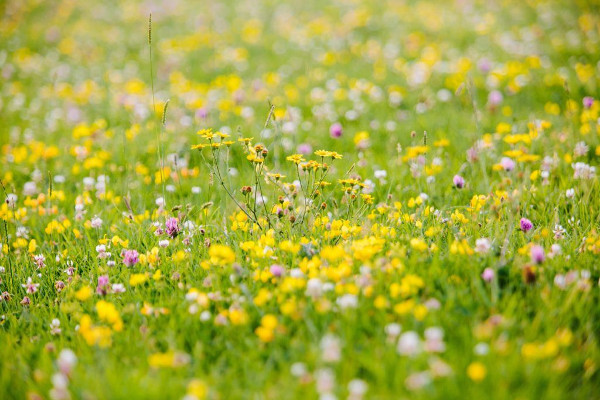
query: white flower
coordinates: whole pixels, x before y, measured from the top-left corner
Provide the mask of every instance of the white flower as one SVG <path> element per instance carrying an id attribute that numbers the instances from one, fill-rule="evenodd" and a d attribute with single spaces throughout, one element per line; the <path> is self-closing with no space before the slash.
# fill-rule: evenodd
<path id="1" fill-rule="evenodd" d="M 210 320 L 212 315 L 211 315 L 210 311 L 206 310 L 200 314 L 200 320 L 204 322 L 208 321 Z"/>
<path id="2" fill-rule="evenodd" d="M 98 217 L 93 217 L 91 221 L 91 227 L 94 228 L 98 228 L 102 225 L 103 221 Z"/>
<path id="3" fill-rule="evenodd" d="M 589 150 L 589 146 L 588 148 L 587 144 L 583 141 L 576 143 L 574 150 L 574 157 L 581 157 L 585 156 L 588 152 Z"/>
<path id="4" fill-rule="evenodd" d="M 50 324 L 51 332 L 52 335 L 57 335 L 61 333 L 60 324 L 60 320 L 55 318 L 55 319 L 52 320 Z"/>
<path id="5" fill-rule="evenodd" d="M 431 382 L 431 374 L 427 370 L 422 372 L 410 374 L 405 381 L 406 386 L 410 390 L 417 390 L 427 385 Z"/>
<path id="6" fill-rule="evenodd" d="M 426 341 L 425 344 L 425 349 L 429 352 L 444 352 L 446 347 L 443 339 L 444 333 L 442 329 L 438 327 L 432 327 L 426 329 L 424 333 Z"/>
<path id="7" fill-rule="evenodd" d="M 83 179 L 84 189 L 87 191 L 91 190 L 94 187 L 95 183 L 95 182 L 94 178 L 90 177 L 86 177 Z"/>
<path id="8" fill-rule="evenodd" d="M 320 346 L 322 354 L 321 357 L 324 362 L 336 362 L 340 360 L 341 356 L 341 348 L 339 340 L 336 336 L 329 334 L 323 337 L 320 343 Z"/>
<path id="9" fill-rule="evenodd" d="M 397 349 L 398 353 L 402 355 L 415 356 L 421 352 L 421 342 L 419 337 L 417 333 L 413 331 L 408 331 L 401 335 L 398 342 Z"/>
<path id="10" fill-rule="evenodd" d="M 375 183 L 368 179 L 367 179 L 363 182 L 365 186 L 363 187 L 362 192 L 365 194 L 372 194 L 375 189 Z"/>
<path id="11" fill-rule="evenodd" d="M 481 342 L 474 347 L 474 353 L 481 356 L 486 355 L 489 353 L 489 346 L 487 343 Z"/>
<path id="12" fill-rule="evenodd" d="M 119 283 L 116 283 L 112 285 L 112 289 L 113 293 L 124 293 L 126 290 L 123 284 Z"/>
<path id="13" fill-rule="evenodd" d="M 59 370 L 67 375 L 77 363 L 77 357 L 73 351 L 69 349 L 63 349 L 60 353 L 57 362 Z"/>
<path id="14" fill-rule="evenodd" d="M 25 183 L 23 189 L 23 194 L 26 196 L 32 196 L 36 194 L 37 192 L 37 187 L 35 182 L 30 181 Z"/>
<path id="15" fill-rule="evenodd" d="M 391 337 L 397 337 L 401 332 L 401 325 L 397 323 L 391 323 L 387 325 L 384 327 L 386 334 Z"/>
<path id="16" fill-rule="evenodd" d="M 323 368 L 315 371 L 316 383 L 317 392 L 320 394 L 328 393 L 332 391 L 335 385 L 335 378 L 334 374 L 332 370 L 328 368 Z"/>
<path id="17" fill-rule="evenodd" d="M 594 167 L 582 162 L 578 162 L 571 165 L 574 170 L 574 179 L 591 179 L 595 177 L 595 167 Z"/>
<path id="18" fill-rule="evenodd" d="M 293 376 L 298 377 L 304 376 L 307 372 L 307 369 L 305 364 L 300 362 L 296 362 L 291 365 L 290 371 Z"/>
<path id="19" fill-rule="evenodd" d="M 360 379 L 354 379 L 348 383 L 348 390 L 350 394 L 353 398 L 361 398 L 366 392 L 368 388 L 368 386 L 366 382 Z"/>
<path id="20" fill-rule="evenodd" d="M 352 294 L 345 294 L 337 299 L 337 303 L 343 311 L 344 310 L 350 308 L 356 308 L 358 305 L 358 297 Z"/>
<path id="21" fill-rule="evenodd" d="M 476 252 L 482 254 L 487 254 L 491 248 L 491 244 L 488 238 L 481 238 L 476 240 L 476 244 L 475 249 Z"/>
<path id="22" fill-rule="evenodd" d="M 385 179 L 387 176 L 387 171 L 385 170 L 376 170 L 374 173 L 375 178 L 379 179 L 380 180 L 385 180 Z"/>
<path id="23" fill-rule="evenodd" d="M 306 295 L 311 297 L 316 298 L 321 296 L 323 291 L 322 282 L 317 278 L 311 278 L 307 283 L 306 288 L 306 292 L 305 290 Z"/>
<path id="24" fill-rule="evenodd" d="M 12 193 L 10 194 L 8 194 L 5 201 L 10 207 L 14 207 L 18 199 L 17 195 Z"/>
<path id="25" fill-rule="evenodd" d="M 552 258 L 561 254 L 562 254 L 562 249 L 560 245 L 555 243 L 551 247 L 551 249 L 548 255 L 551 259 Z"/>
<path id="26" fill-rule="evenodd" d="M 52 376 L 52 383 L 54 387 L 54 389 L 66 389 L 68 386 L 68 379 L 64 374 L 60 373 L 57 373 Z"/>

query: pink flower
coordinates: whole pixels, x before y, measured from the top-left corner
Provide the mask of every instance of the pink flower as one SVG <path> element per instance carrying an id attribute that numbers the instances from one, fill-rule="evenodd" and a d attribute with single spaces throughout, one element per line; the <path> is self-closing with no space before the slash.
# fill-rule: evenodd
<path id="1" fill-rule="evenodd" d="M 463 177 L 459 175 L 455 175 L 453 178 L 453 183 L 456 188 L 461 189 L 464 187 L 465 183 L 465 181 Z"/>
<path id="2" fill-rule="evenodd" d="M 297 149 L 298 153 L 308 155 L 306 154 L 311 154 L 313 150 L 311 145 L 307 143 L 303 143 L 299 145 Z"/>
<path id="3" fill-rule="evenodd" d="M 486 73 L 490 71 L 492 66 L 491 62 L 487 58 L 483 58 L 479 60 L 478 64 L 478 68 L 482 73 Z"/>
<path id="4" fill-rule="evenodd" d="M 538 245 L 535 245 L 531 247 L 530 252 L 532 262 L 539 264 L 543 263 L 545 259 L 545 253 L 543 247 Z"/>
<path id="5" fill-rule="evenodd" d="M 34 256 L 34 261 L 36 264 L 38 268 L 42 268 L 46 266 L 45 263 L 45 257 L 43 254 L 39 254 L 39 255 Z"/>
<path id="6" fill-rule="evenodd" d="M 583 104 L 585 108 L 591 108 L 594 102 L 594 98 L 589 96 L 587 96 L 583 98 Z"/>
<path id="7" fill-rule="evenodd" d="M 284 273 L 285 272 L 285 268 L 278 264 L 272 264 L 270 268 L 270 272 L 276 277 L 281 277 Z"/>
<path id="8" fill-rule="evenodd" d="M 493 280 L 495 275 L 494 270 L 491 268 L 485 268 L 481 276 L 484 281 L 489 282 Z"/>
<path id="9" fill-rule="evenodd" d="M 501 92 L 497 90 L 494 90 L 489 93 L 488 98 L 488 105 L 491 109 L 495 108 L 501 104 L 503 100 L 503 96 Z"/>
<path id="10" fill-rule="evenodd" d="M 521 218 L 520 223 L 520 228 L 523 232 L 527 232 L 531 230 L 533 228 L 533 224 L 532 223 L 529 219 L 525 218 Z"/>
<path id="11" fill-rule="evenodd" d="M 108 275 L 102 275 L 98 277 L 98 284 L 96 289 L 96 293 L 103 295 L 107 295 L 107 287 L 109 283 L 109 279 Z"/>
<path id="12" fill-rule="evenodd" d="M 515 167 L 516 165 L 514 161 L 511 158 L 507 157 L 503 157 L 500 162 L 500 164 L 503 169 L 508 172 L 512 171 Z"/>
<path id="13" fill-rule="evenodd" d="M 37 292 L 40 285 L 39 283 L 33 283 L 31 276 L 30 278 L 29 276 L 25 284 L 22 284 L 28 294 L 32 294 Z"/>
<path id="14" fill-rule="evenodd" d="M 337 123 L 332 124 L 330 128 L 330 134 L 332 138 L 338 138 L 342 136 L 343 130 L 342 126 L 339 122 L 335 122 Z"/>
<path id="15" fill-rule="evenodd" d="M 477 161 L 479 158 L 480 145 L 477 143 L 474 145 L 466 151 L 467 156 L 467 160 L 469 163 L 473 163 Z"/>
<path id="16" fill-rule="evenodd" d="M 169 237 L 174 238 L 179 234 L 180 231 L 180 227 L 178 225 L 178 219 L 173 217 L 169 218 L 166 222 L 166 232 Z"/>
<path id="17" fill-rule="evenodd" d="M 208 117 L 208 110 L 205 109 L 205 108 L 201 108 L 196 111 L 196 117 L 199 119 L 204 119 Z"/>
<path id="18" fill-rule="evenodd" d="M 138 256 L 139 256 L 138 252 L 135 250 L 126 250 L 124 253 L 123 258 L 123 262 L 126 266 L 130 267 L 136 264 L 139 260 Z"/>

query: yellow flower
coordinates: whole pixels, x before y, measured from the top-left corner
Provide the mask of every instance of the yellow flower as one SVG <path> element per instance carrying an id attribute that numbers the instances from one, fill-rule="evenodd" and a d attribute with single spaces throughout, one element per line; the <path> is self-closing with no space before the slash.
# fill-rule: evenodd
<path id="1" fill-rule="evenodd" d="M 141 284 L 147 281 L 148 280 L 148 276 L 147 275 L 142 273 L 143 274 L 132 274 L 130 277 L 130 278 L 129 282 L 131 286 L 136 286 Z"/>
<path id="2" fill-rule="evenodd" d="M 81 288 L 74 294 L 76 298 L 81 301 L 85 301 L 89 299 L 93 294 L 93 290 L 88 286 L 85 286 Z"/>
<path id="3" fill-rule="evenodd" d="M 182 352 L 177 352 L 169 351 L 164 353 L 154 353 L 148 357 L 148 362 L 151 367 L 156 368 L 162 367 L 169 368 L 175 368 L 183 366 L 189 363 L 191 357 L 187 354 Z"/>
<path id="4" fill-rule="evenodd" d="M 271 314 L 267 314 L 262 317 L 261 321 L 261 325 L 266 328 L 272 330 L 276 328 L 278 324 L 277 317 Z"/>
<path id="5" fill-rule="evenodd" d="M 187 390 L 187 394 L 188 396 L 198 400 L 201 400 L 207 397 L 208 393 L 208 387 L 206 383 L 198 379 L 193 379 L 188 383 Z"/>
<path id="6" fill-rule="evenodd" d="M 467 370 L 467 374 L 471 380 L 475 381 L 476 382 L 482 381 L 485 377 L 487 373 L 487 370 L 485 366 L 480 362 L 473 362 L 468 366 Z"/>
<path id="7" fill-rule="evenodd" d="M 225 245 L 215 244 L 209 248 L 209 254 L 211 263 L 218 265 L 226 265 L 235 262 L 235 254 L 233 250 L 229 247 Z"/>
<path id="8" fill-rule="evenodd" d="M 234 325 L 242 325 L 247 323 L 249 319 L 248 315 L 244 309 L 237 307 L 231 307 L 229 310 L 229 319 L 233 326 Z"/>
<path id="9" fill-rule="evenodd" d="M 295 155 L 288 156 L 286 159 L 286 160 L 294 163 L 297 165 L 306 160 L 299 154 L 293 154 Z"/>
<path id="10" fill-rule="evenodd" d="M 105 348 L 110 346 L 112 342 L 112 332 L 109 327 L 99 326 L 94 326 L 91 319 L 89 315 L 84 314 L 80 321 L 79 326 L 79 334 L 81 334 L 88 345 L 97 345 L 102 348 Z"/>
<path id="11" fill-rule="evenodd" d="M 428 248 L 427 244 L 423 239 L 419 238 L 411 238 L 410 243 L 411 247 L 416 250 L 422 252 L 427 250 Z"/>
<path id="12" fill-rule="evenodd" d="M 273 331 L 262 326 L 259 326 L 255 331 L 256 335 L 258 336 L 261 341 L 266 343 L 271 342 L 274 338 L 274 333 Z"/>
<path id="13" fill-rule="evenodd" d="M 371 259 L 374 255 L 378 253 L 382 250 L 386 240 L 380 238 L 376 238 L 371 236 L 366 238 L 354 241 L 351 246 L 353 257 L 360 261 L 365 262 Z"/>
<path id="14" fill-rule="evenodd" d="M 119 313 L 116 308 L 112 303 L 102 300 L 101 300 L 96 303 L 96 309 L 98 316 L 102 321 L 110 323 L 115 331 L 121 331 L 123 327 L 123 323 L 120 317 Z"/>

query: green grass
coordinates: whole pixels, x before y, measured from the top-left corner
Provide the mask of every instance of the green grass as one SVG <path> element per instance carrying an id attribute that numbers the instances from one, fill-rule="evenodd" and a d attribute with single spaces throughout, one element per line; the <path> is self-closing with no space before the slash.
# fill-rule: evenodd
<path id="1" fill-rule="evenodd" d="M 594 1 L 381 1 L 290 2 L 262 1 L 174 2 L 163 7 L 139 1 L 77 2 L 8 1 L 0 5 L 0 178 L 2 186 L 0 213 L 0 398 L 221 399 L 388 398 L 595 399 L 600 391 L 600 288 L 600 188 L 595 174 L 578 180 L 574 163 L 589 175 L 600 159 L 600 17 L 600 5 Z M 413 331 L 420 339 L 409 356 L 401 347 Z M 317 164 L 297 166 L 286 157 L 300 153 Z M 140 260 L 127 267 L 122 252 L 136 250 Z M 60 369 L 69 350 L 76 356 L 76 364 Z M 434 327 L 443 330 L 442 340 L 426 339 Z M 341 138 L 329 134 L 334 122 L 343 125 Z M 530 232 L 520 230 L 521 217 L 534 223 Z M 39 286 L 34 294 L 24 288 L 29 277 Z M 514 160 L 514 170 L 503 170 L 503 156 Z M 162 231 L 176 218 L 178 235 Z M 105 275 L 110 281 L 101 294 L 95 290 Z M 453 186 L 455 174 L 465 178 L 464 188 Z M 401 325 L 399 336 L 388 335 L 393 323 Z M 152 43 L 148 43 L 148 18 L 152 12 Z M 495 90 L 503 95 L 497 105 L 490 103 Z M 196 134 L 207 128 L 225 137 Z M 541 245 L 544 260 L 531 258 Z M 321 157 L 313 152 L 324 149 L 336 153 Z M 60 333 L 51 329 L 53 318 L 60 322 Z M 44 267 L 36 266 L 37 255 L 44 255 Z M 99 245 L 112 256 L 99 258 Z"/>

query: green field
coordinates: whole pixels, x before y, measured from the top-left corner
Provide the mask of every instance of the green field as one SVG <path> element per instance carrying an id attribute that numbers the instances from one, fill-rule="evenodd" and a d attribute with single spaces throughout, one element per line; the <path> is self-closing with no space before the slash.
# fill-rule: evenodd
<path id="1" fill-rule="evenodd" d="M 0 334 L 0 399 L 366 399 L 600 399 L 600 189 L 595 169 L 600 160 L 600 3 L 595 0 L 385 0 L 283 1 L 263 0 L 147 1 L 5 0 L 0 3 L 0 182 Z"/>

